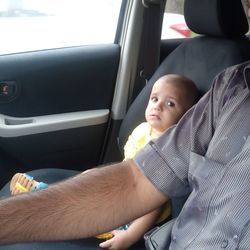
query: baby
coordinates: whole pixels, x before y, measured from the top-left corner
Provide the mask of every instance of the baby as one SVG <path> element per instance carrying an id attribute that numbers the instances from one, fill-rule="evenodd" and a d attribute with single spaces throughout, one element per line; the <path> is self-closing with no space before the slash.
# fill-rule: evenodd
<path id="1" fill-rule="evenodd" d="M 152 89 L 148 104 L 145 113 L 146 122 L 144 122 L 135 128 L 129 137 L 124 148 L 124 160 L 131 159 L 151 140 L 159 137 L 164 131 L 178 122 L 179 120 L 188 109 L 195 104 L 198 99 L 198 91 L 194 83 L 189 79 L 183 76 L 174 74 L 169 74 L 161 77 L 156 81 Z M 108 249 L 126 249 L 135 243 L 156 223 L 160 223 L 171 215 L 170 203 L 166 203 L 164 207 L 158 209 L 135 220 L 128 225 L 123 226 L 118 229 L 106 234 L 99 235 L 97 238 L 106 239 L 106 241 L 100 243 L 100 247 Z M 27 174 L 17 173 L 12 179 L 10 185 L 11 194 L 16 194 L 35 190 L 45 188 L 49 185 L 45 183 L 36 181 Z"/>

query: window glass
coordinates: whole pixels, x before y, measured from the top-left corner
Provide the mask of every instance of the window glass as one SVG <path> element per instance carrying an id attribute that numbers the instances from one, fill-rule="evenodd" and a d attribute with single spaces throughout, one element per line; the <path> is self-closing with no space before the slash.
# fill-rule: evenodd
<path id="1" fill-rule="evenodd" d="M 184 5 L 184 1 L 182 0 L 167 0 L 164 16 L 163 22 L 161 39 L 182 38 L 186 38 L 192 36 L 192 32 L 190 30 L 186 25 L 183 13 Z"/>
<path id="2" fill-rule="evenodd" d="M 73 46 L 93 44 L 112 43 L 114 42 L 117 24 L 122 0 L 0 0 L 0 23 L 1 37 L 0 54 L 12 53 L 64 47 Z"/>

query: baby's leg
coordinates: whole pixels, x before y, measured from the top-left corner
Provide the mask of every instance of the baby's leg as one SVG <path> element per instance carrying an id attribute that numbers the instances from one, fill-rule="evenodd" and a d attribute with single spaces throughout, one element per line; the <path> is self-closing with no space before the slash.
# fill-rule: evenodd
<path id="1" fill-rule="evenodd" d="M 16 173 L 12 178 L 10 184 L 10 191 L 12 195 L 18 194 L 20 193 L 32 191 L 42 189 L 48 187 L 48 184 L 43 182 L 39 182 L 35 180 L 34 179 L 34 178 L 25 173 Z M 92 170 L 87 170 L 81 173 L 84 174 Z"/>
<path id="2" fill-rule="evenodd" d="M 12 195 L 18 194 L 20 193 L 32 191 L 40 189 L 45 188 L 49 185 L 48 184 L 41 182 L 36 181 L 30 176 L 24 173 L 16 173 L 12 178 L 10 184 L 10 191 Z"/>

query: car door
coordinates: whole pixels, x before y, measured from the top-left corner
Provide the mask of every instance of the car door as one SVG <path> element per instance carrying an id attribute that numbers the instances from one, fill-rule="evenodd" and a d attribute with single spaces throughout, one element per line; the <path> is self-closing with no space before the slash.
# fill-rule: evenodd
<path id="1" fill-rule="evenodd" d="M 63 1 L 15 1 L 14 6 L 12 1 L 6 1 L 6 6 L 0 6 L 0 29 L 4 40 L 0 46 L 0 168 L 1 172 L 0 179 L 1 186 L 8 181 L 11 175 L 16 172 L 23 172 L 38 168 L 56 167 L 83 170 L 96 165 L 100 160 L 104 143 L 107 133 L 120 56 L 120 46 L 115 39 L 116 30 L 122 1 Z M 89 23 L 99 20 L 91 26 Z M 97 10 L 102 7 L 102 14 Z M 92 19 L 93 14 L 97 15 Z"/>

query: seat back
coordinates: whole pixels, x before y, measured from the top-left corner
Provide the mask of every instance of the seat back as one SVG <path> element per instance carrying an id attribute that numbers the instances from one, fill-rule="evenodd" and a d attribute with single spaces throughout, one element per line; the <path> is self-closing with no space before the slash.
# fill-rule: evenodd
<path id="1" fill-rule="evenodd" d="M 155 81 L 164 74 L 173 73 L 184 75 L 194 81 L 202 94 L 210 88 L 213 78 L 221 71 L 228 67 L 250 59 L 250 43 L 245 34 L 248 30 L 248 22 L 242 5 L 240 0 L 185 0 L 184 9 L 184 14 L 187 24 L 192 31 L 202 35 L 189 39 L 187 39 L 168 56 L 163 61 L 154 74 L 130 107 L 121 125 L 118 142 L 121 152 L 123 152 L 123 148 L 128 136 L 137 125 L 143 121 L 145 121 L 144 114 L 152 87 Z"/>

